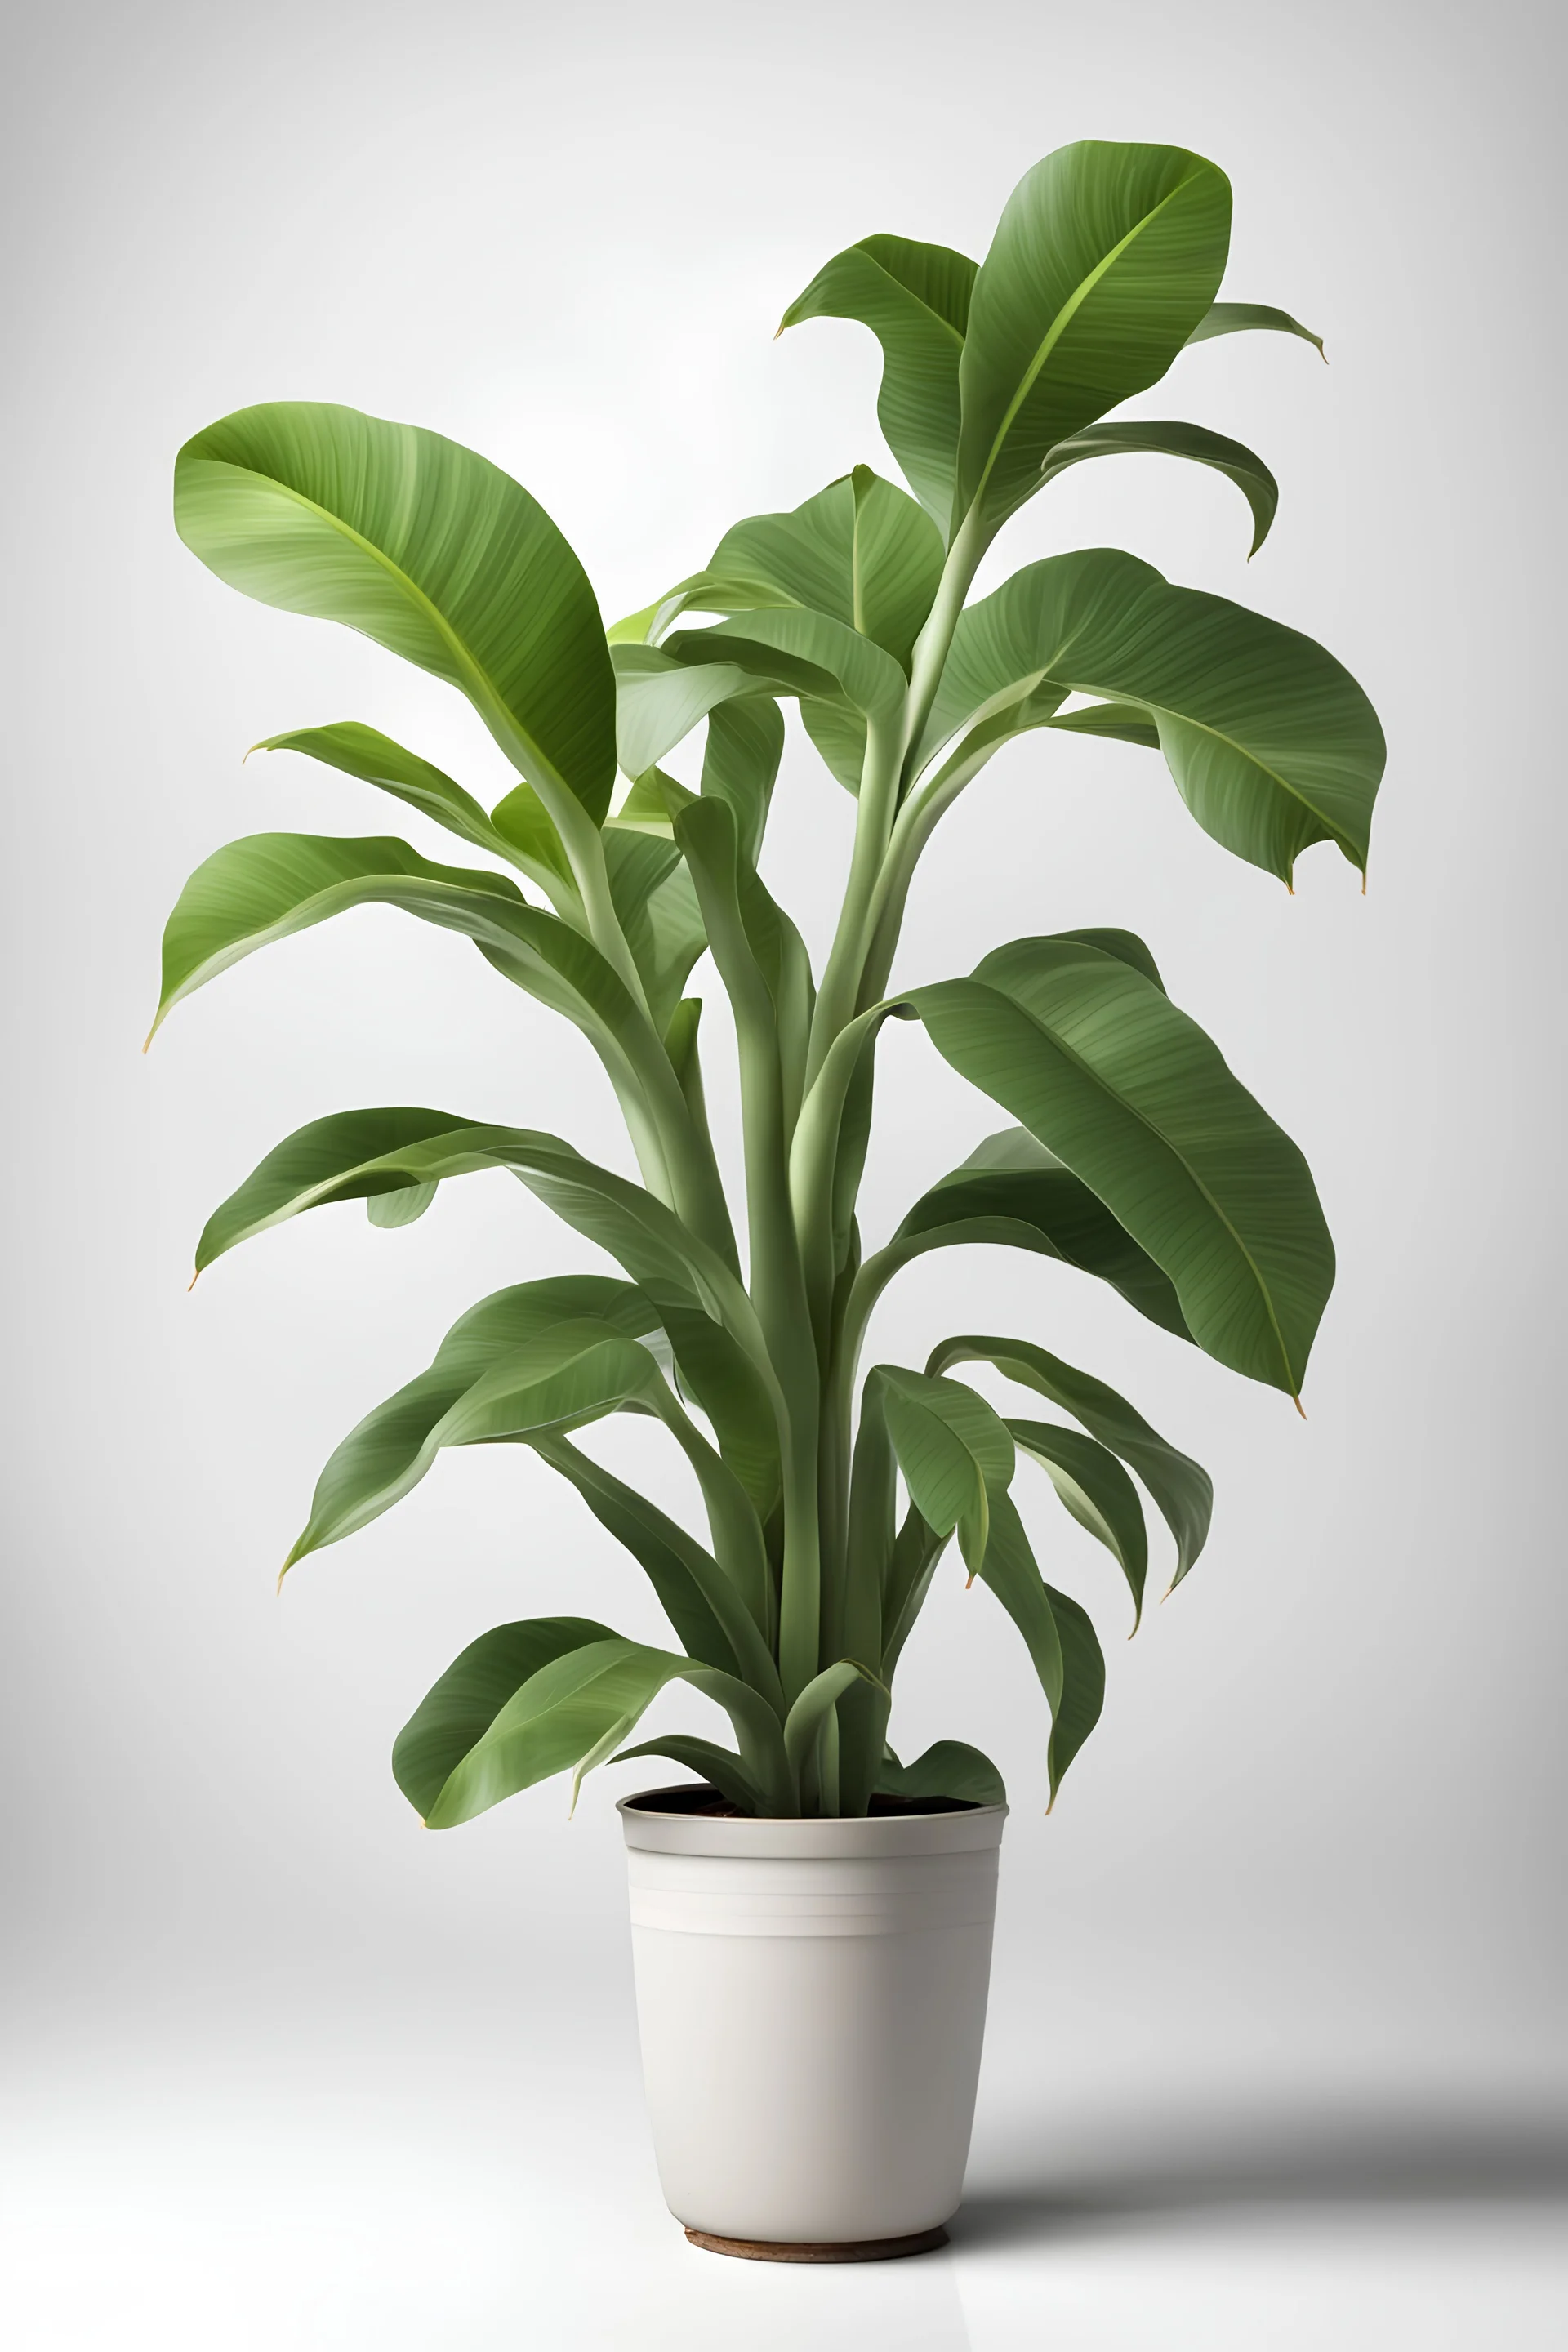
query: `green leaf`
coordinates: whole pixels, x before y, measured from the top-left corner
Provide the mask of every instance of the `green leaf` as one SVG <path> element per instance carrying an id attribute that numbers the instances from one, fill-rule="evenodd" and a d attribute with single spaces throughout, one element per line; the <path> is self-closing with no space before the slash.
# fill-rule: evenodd
<path id="1" fill-rule="evenodd" d="M 668 1733 L 659 1738 L 620 1750 L 607 1760 L 615 1764 L 647 1757 L 666 1759 L 696 1774 L 699 1780 L 711 1786 L 743 1815 L 753 1816 L 763 1811 L 759 1793 L 736 1754 L 700 1737 Z"/>
<path id="2" fill-rule="evenodd" d="M 867 467 L 858 467 L 792 511 L 751 517 L 726 532 L 704 571 L 671 592 L 663 607 L 661 627 L 683 611 L 697 610 L 735 616 L 761 609 L 793 606 L 813 610 L 868 636 L 897 660 L 907 674 L 914 642 L 930 612 L 942 574 L 944 551 L 939 531 L 917 503 Z"/>
<path id="3" fill-rule="evenodd" d="M 904 1265 L 932 1248 L 983 1244 L 1021 1247 L 1058 1260 L 1106 1281 L 1147 1318 L 1184 1339 L 1191 1339 L 1172 1280 L 1089 1188 L 1026 1129 L 1013 1127 L 988 1139 L 960 1166 L 915 1202 L 885 1250 L 868 1262 L 863 1279 L 868 1289 L 879 1290 Z"/>
<path id="4" fill-rule="evenodd" d="M 857 1661 L 845 1658 L 818 1673 L 801 1691 L 790 1707 L 783 1727 L 785 1754 L 797 1783 L 807 1774 L 819 1741 L 840 1699 L 858 1683 L 883 1688 L 877 1675 Z"/>
<path id="5" fill-rule="evenodd" d="M 612 824 L 605 832 L 605 849 L 611 898 L 643 983 L 652 1020 L 662 1033 L 680 1000 L 690 971 L 706 946 L 706 937 L 690 877 L 673 842 L 642 831 Z"/>
<path id="6" fill-rule="evenodd" d="M 1110 1552 L 1121 1570 L 1134 1601 L 1134 1632 L 1141 1617 L 1148 1559 L 1147 1532 L 1142 1505 L 1131 1479 L 1114 1454 L 1083 1433 L 1047 1423 L 1009 1419 L 1006 1424 L 1018 1447 L 1043 1466 L 1067 1511 Z"/>
<path id="7" fill-rule="evenodd" d="M 1256 553 L 1267 536 L 1279 505 L 1279 484 L 1265 463 L 1243 445 L 1199 426 L 1179 422 L 1138 422 L 1095 424 L 1059 444 L 1048 453 L 1042 465 L 1042 487 L 1076 464 L 1104 456 L 1149 454 L 1174 457 L 1212 467 L 1235 483 L 1247 499 L 1255 528 L 1248 556 Z"/>
<path id="8" fill-rule="evenodd" d="M 468 1173 L 504 1169 L 523 1182 L 579 1233 L 608 1251 L 642 1286 L 653 1310 L 643 1330 L 662 1320 L 684 1381 L 714 1424 L 722 1454 L 763 1517 L 773 1507 L 780 1478 L 777 1433 L 771 1399 L 750 1356 L 714 1313 L 750 1319 L 749 1305 L 728 1270 L 663 1205 L 628 1181 L 587 1160 L 559 1139 L 531 1130 L 481 1125 L 432 1109 L 390 1108 L 336 1114 L 300 1129 L 274 1149 L 209 1220 L 196 1248 L 197 1273 L 237 1244 L 310 1209 L 352 1199 L 390 1201 Z"/>
<path id="9" fill-rule="evenodd" d="M 802 698 L 799 708 L 807 736 L 832 774 L 852 795 L 858 796 L 865 762 L 868 730 L 863 715 L 837 702 Z"/>
<path id="10" fill-rule="evenodd" d="M 775 701 L 756 698 L 721 704 L 710 712 L 700 782 L 701 797 L 725 801 L 734 815 L 741 852 L 747 864 L 754 869 L 760 857 L 770 805 L 784 745 L 784 721 Z"/>
<path id="11" fill-rule="evenodd" d="M 187 441 L 175 464 L 174 517 L 182 539 L 217 576 L 265 604 L 350 625 L 464 691 L 514 765 L 548 796 L 569 793 L 596 824 L 606 813 L 614 774 L 614 687 L 601 615 L 583 568 L 560 531 L 529 493 L 485 459 L 436 434 L 321 404 L 278 403 L 243 409 Z"/>
<path id="12" fill-rule="evenodd" d="M 851 625 L 801 606 L 756 608 L 702 630 L 679 631 L 667 639 L 663 650 L 680 663 L 700 669 L 732 663 L 771 694 L 831 700 L 889 729 L 896 725 L 903 708 L 907 680 L 897 660 Z"/>
<path id="13" fill-rule="evenodd" d="M 526 1285 L 481 1303 L 448 1334 L 429 1370 L 372 1411 L 336 1448 L 319 1478 L 309 1521 L 289 1552 L 285 1567 L 370 1525 L 420 1483 L 443 1447 L 555 1435 L 630 1405 L 656 1412 L 668 1391 L 651 1352 L 607 1319 L 577 1315 L 539 1326 L 538 1285 Z M 521 1338 L 500 1345 L 498 1331 L 516 1324 L 534 1326 Z M 635 1296 L 626 1313 L 653 1322 L 648 1305 Z"/>
<path id="14" fill-rule="evenodd" d="M 712 1555 L 673 1519 L 561 1434 L 531 1439 L 532 1450 L 573 1485 L 601 1525 L 629 1552 L 645 1571 L 684 1650 L 697 1661 L 752 1679 L 758 1661 L 757 1644 L 737 1622 L 732 1593 Z"/>
<path id="15" fill-rule="evenodd" d="M 418 1221 L 433 1201 L 439 1186 L 433 1181 L 405 1187 L 390 1192 L 367 1195 L 366 1204 L 369 1222 L 379 1228 L 398 1229 Z"/>
<path id="16" fill-rule="evenodd" d="M 808 319 L 831 315 L 868 325 L 882 346 L 884 365 L 877 411 L 883 434 L 918 499 L 945 535 L 950 524 L 960 421 L 959 365 L 977 265 L 949 248 L 878 234 L 835 256 L 785 312 L 779 331 Z"/>
<path id="17" fill-rule="evenodd" d="M 863 1411 L 880 1410 L 913 1505 L 935 1533 L 944 1537 L 957 1529 L 961 1551 L 973 1576 L 984 1559 L 993 1496 L 1005 1488 L 1013 1473 L 1015 1455 L 1012 1439 L 993 1408 L 964 1384 L 880 1365 L 868 1375 Z"/>
<path id="18" fill-rule="evenodd" d="M 1258 330 L 1280 331 L 1307 341 L 1326 359 L 1322 339 L 1283 310 L 1270 306 L 1225 301 L 1214 303 L 1185 340 L 1191 344 L 1234 332 Z"/>
<path id="19" fill-rule="evenodd" d="M 515 861 L 513 845 L 470 795 L 442 772 L 374 729 L 358 722 L 345 721 L 278 735 L 251 746 L 253 751 L 292 751 L 309 757 L 385 792 L 477 846 Z M 550 877 L 552 883 L 569 874 L 563 862 Z"/>
<path id="20" fill-rule="evenodd" d="M 1215 166 L 1183 149 L 1085 142 L 1057 152 L 1032 168 L 1009 200 L 974 285 L 959 373 L 963 411 L 955 514 L 974 506 L 992 531 L 1039 487 L 1043 462 L 1057 446 L 1162 376 L 1210 307 L 1225 268 L 1230 229 L 1230 184 Z"/>
<path id="21" fill-rule="evenodd" d="M 577 1617 L 555 1617 L 521 1621 L 496 1628 L 466 1647 L 397 1737 L 393 1752 L 393 1771 L 399 1789 L 423 1818 L 430 1811 L 450 1774 L 516 1691 L 543 1665 L 595 1643 L 617 1639 L 610 1627 Z"/>
<path id="22" fill-rule="evenodd" d="M 1171 1587 L 1181 1581 L 1201 1553 L 1208 1533 L 1213 1506 L 1212 1482 L 1200 1465 L 1169 1444 L 1119 1394 L 1105 1384 L 1035 1345 L 1012 1339 L 963 1335 L 946 1339 L 932 1353 L 927 1369 L 939 1373 L 963 1361 L 988 1361 L 1007 1378 L 1047 1396 L 1137 1473 L 1167 1523 L 1177 1548 L 1177 1564 Z M 1038 1425 L 1007 1423 L 1010 1432 L 1026 1444 L 1018 1431 Z"/>
<path id="23" fill-rule="evenodd" d="M 1155 729 L 1177 787 L 1201 825 L 1233 853 L 1289 882 L 1297 856 L 1312 843 L 1330 839 L 1364 872 L 1373 806 L 1386 755 L 1382 729 L 1362 688 L 1333 657 L 1310 639 L 1224 599 L 1170 585 L 1151 567 L 1117 551 L 1097 550 L 1052 558 L 1029 566 L 963 615 L 917 759 L 923 765 L 958 731 L 1023 702 L 1042 683 L 1138 707 Z M 1087 724 L 1075 714 L 1057 724 Z"/>
<path id="24" fill-rule="evenodd" d="M 1092 1623 L 1078 1603 L 1043 1580 L 1011 1496 L 1000 1491 L 993 1497 L 993 1537 L 978 1573 L 1013 1619 L 1028 1649 L 1053 1718 L 1047 1758 L 1051 1806 L 1066 1770 L 1098 1720 L 1103 1706 L 1104 1660 Z"/>
<path id="25" fill-rule="evenodd" d="M 963 1742 L 949 1740 L 935 1743 L 907 1767 L 889 1748 L 885 1753 L 877 1781 L 878 1791 L 916 1803 L 933 1798 L 946 1798 L 977 1805 L 996 1805 L 1007 1802 L 1004 1780 L 996 1767 L 981 1751 Z"/>
<path id="26" fill-rule="evenodd" d="M 985 957 L 971 979 L 915 990 L 908 997 L 945 1060 L 1016 1117 L 1086 1183 L 1173 1281 L 1188 1328 L 1201 1348 L 1236 1370 L 1299 1396 L 1311 1342 L 1333 1281 L 1333 1248 L 1308 1167 L 1298 1149 L 1235 1077 L 1206 1034 L 1131 966 L 1078 939 L 1019 940 Z"/>
<path id="27" fill-rule="evenodd" d="M 618 644 L 612 649 L 616 686 L 617 758 L 626 774 L 637 779 L 652 769 L 709 714 L 734 698 L 769 697 L 774 690 L 765 677 L 755 676 L 731 657 L 731 649 L 714 644 L 706 657 L 679 659 L 668 649 L 643 644 Z M 831 690 L 831 681 L 823 678 L 824 690 Z"/>
<path id="28" fill-rule="evenodd" d="M 424 1814 L 427 1827 L 448 1828 L 471 1819 L 500 1801 L 562 1770 L 575 1768 L 578 1777 L 605 1758 L 669 1681 L 682 1679 L 725 1706 L 742 1737 L 742 1756 L 751 1772 L 748 1746 L 765 1767 L 770 1796 L 782 1794 L 783 1759 L 777 1724 L 762 1702 L 729 1675 L 599 1630 L 600 1637 L 564 1650 L 527 1674 L 475 1733 L 481 1700 L 476 1686 L 483 1676 L 486 1699 L 503 1683 L 521 1629 L 508 1625 L 471 1644 L 428 1694 L 397 1743 L 430 1759 L 429 1779 L 437 1762 L 456 1756 Z"/>

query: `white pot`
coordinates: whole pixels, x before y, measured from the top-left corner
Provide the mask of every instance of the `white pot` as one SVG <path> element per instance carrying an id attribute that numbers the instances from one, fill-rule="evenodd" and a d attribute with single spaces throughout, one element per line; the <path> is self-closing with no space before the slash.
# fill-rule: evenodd
<path id="1" fill-rule="evenodd" d="M 933 2237 L 959 2205 L 984 2034 L 1004 1805 L 852 1819 L 797 1820 L 706 1816 L 689 1810 L 697 1790 L 658 1790 L 619 1802 L 628 1853 L 633 1948 L 644 2073 L 661 2185 L 672 2213 L 698 2237 L 731 2241 L 730 2249 L 828 2259 L 899 2249 L 887 2242 Z"/>

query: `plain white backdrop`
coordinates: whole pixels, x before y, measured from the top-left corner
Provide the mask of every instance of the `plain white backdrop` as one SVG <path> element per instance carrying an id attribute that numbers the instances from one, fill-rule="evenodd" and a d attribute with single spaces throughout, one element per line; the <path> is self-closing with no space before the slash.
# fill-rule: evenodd
<path id="1" fill-rule="evenodd" d="M 1032 2344 L 1553 2341 L 1565 2305 L 1546 2215 L 1564 2179 L 1561 1663 L 1567 1628 L 1553 1474 L 1561 1388 L 1560 201 L 1553 164 L 1562 26 L 1554 10 L 1473 5 L 60 6 L 13 17 L 7 365 L 5 1929 L 12 2341 L 56 2347 L 878 2341 L 980 2351 Z M 1217 341 L 1136 408 L 1230 433 L 1267 457 L 1282 484 L 1279 517 L 1254 562 L 1237 493 L 1215 476 L 1147 459 L 1081 469 L 1010 528 L 981 585 L 1058 546 L 1120 545 L 1321 637 L 1378 705 L 1391 751 L 1369 888 L 1326 846 L 1311 852 L 1294 896 L 1227 857 L 1189 819 L 1158 761 L 1122 746 L 1027 743 L 996 763 L 938 840 L 911 908 L 900 975 L 963 971 L 989 946 L 1026 932 L 1118 922 L 1146 937 L 1192 1011 L 1312 1161 L 1341 1253 L 1303 1423 L 1061 1270 L 997 1252 L 944 1253 L 900 1278 L 874 1346 L 896 1361 L 955 1328 L 1015 1330 L 1092 1366 L 1214 1472 L 1210 1548 L 1129 1648 L 1124 1595 L 1041 1485 L 1031 1522 L 1052 1576 L 1094 1610 L 1110 1664 L 1104 1720 L 1044 1820 L 1044 1714 L 1026 1657 L 984 1591 L 940 1582 L 900 1674 L 899 1745 L 984 1744 L 1007 1772 L 1013 1802 L 968 2237 L 928 2263 L 802 2277 L 689 2254 L 661 2209 L 643 2136 L 617 1834 L 605 1773 L 574 1820 L 559 1784 L 426 1836 L 392 1785 L 392 1736 L 436 1674 L 508 1617 L 570 1609 L 660 1638 L 642 1580 L 549 1472 L 509 1449 L 449 1458 L 374 1529 L 273 1584 L 318 1467 L 467 1306 L 504 1283 L 593 1256 L 506 1180 L 449 1188 L 420 1224 L 383 1234 L 341 1209 L 262 1238 L 184 1294 L 206 1213 L 274 1141 L 309 1118 L 359 1103 L 424 1103 L 547 1128 L 624 1162 L 613 1104 L 574 1035 L 513 994 L 461 941 L 363 912 L 254 960 L 182 1008 L 142 1062 L 160 930 L 186 872 L 247 830 L 404 831 L 431 855 L 446 845 L 414 815 L 305 762 L 240 755 L 258 738 L 356 717 L 495 796 L 500 757 L 464 706 L 349 634 L 250 605 L 204 572 L 174 539 L 169 478 L 180 443 L 235 407 L 271 397 L 324 398 L 422 423 L 484 450 L 542 500 L 614 616 L 698 564 L 741 515 L 793 505 L 860 459 L 892 472 L 874 417 L 875 345 L 847 323 L 773 330 L 816 268 L 879 228 L 981 250 L 1012 184 L 1041 153 L 1079 136 L 1172 140 L 1211 155 L 1237 193 L 1227 292 L 1309 320 L 1330 354 L 1280 337 Z M 872 1236 L 1001 1120 L 909 1031 L 885 1052 L 863 1223 Z M 816 951 L 847 848 L 848 806 L 792 725 L 766 865 Z M 685 1509 L 655 1432 L 603 1441 Z M 708 1051 L 715 1115 L 734 1130 L 721 1020 Z"/>

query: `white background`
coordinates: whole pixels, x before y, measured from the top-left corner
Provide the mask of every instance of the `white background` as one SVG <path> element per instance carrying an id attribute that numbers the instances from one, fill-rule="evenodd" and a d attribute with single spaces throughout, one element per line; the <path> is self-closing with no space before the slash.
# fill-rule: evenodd
<path id="1" fill-rule="evenodd" d="M 1075 2346 L 1559 2341 L 1552 2201 L 1565 2182 L 1560 1447 L 1560 20 L 1544 5 L 64 5 L 12 19 L 7 173 L 5 1810 L 8 2284 L 0 2291 L 17 2346 Z M 414 1228 L 382 1233 L 352 1208 L 261 1239 L 184 1290 L 210 1207 L 286 1132 L 358 1103 L 424 1103 L 547 1128 L 624 1165 L 613 1105 L 574 1035 L 515 996 L 460 940 L 360 913 L 257 959 L 176 1013 L 144 1063 L 160 926 L 189 868 L 247 830 L 403 831 L 437 856 L 460 853 L 355 784 L 245 747 L 340 717 L 381 727 L 494 798 L 507 781 L 456 698 L 345 633 L 247 604 L 175 540 L 168 477 L 179 444 L 235 407 L 270 397 L 328 398 L 419 422 L 480 448 L 527 483 L 582 552 L 609 617 L 700 562 L 730 521 L 797 502 L 858 460 L 893 470 L 873 420 L 878 354 L 863 331 L 820 322 L 771 341 L 777 317 L 820 262 L 879 228 L 982 250 L 1016 179 L 1077 136 L 1169 140 L 1211 155 L 1235 184 L 1227 294 L 1285 305 L 1327 337 L 1228 339 L 1189 353 L 1141 413 L 1194 418 L 1255 446 L 1281 484 L 1279 519 L 1257 561 L 1247 514 L 1219 478 L 1154 459 L 1082 468 L 1026 510 L 981 583 L 1058 546 L 1124 544 L 1176 579 L 1235 595 L 1327 643 L 1384 718 L 1392 752 L 1364 901 L 1351 868 L 1321 847 L 1290 898 L 1192 824 L 1162 768 L 1125 747 L 1037 739 L 999 761 L 940 835 L 911 908 L 902 978 L 965 971 L 987 946 L 1033 931 L 1118 922 L 1154 947 L 1174 995 L 1311 1158 L 1341 1253 L 1305 1423 L 1060 1269 L 996 1252 L 944 1253 L 900 1278 L 873 1344 L 908 1361 L 952 1328 L 1014 1330 L 1092 1366 L 1212 1468 L 1219 1490 L 1208 1552 L 1173 1603 L 1122 1642 L 1115 1574 L 1040 1483 L 1030 1518 L 1051 1576 L 1093 1608 L 1107 1642 L 1103 1724 L 1045 1821 L 1044 1712 L 1026 1659 L 989 1598 L 945 1571 L 902 1668 L 895 1736 L 971 1738 L 994 1753 L 1014 1801 L 969 2217 L 952 2252 L 914 2265 L 803 2274 L 691 2254 L 662 2212 L 639 2107 L 617 1832 L 604 1773 L 576 1817 L 559 1783 L 457 1832 L 425 1835 L 390 1780 L 393 1733 L 451 1654 L 505 1618 L 551 1610 L 660 1637 L 635 1570 L 547 1471 L 509 1450 L 448 1458 L 399 1511 L 300 1570 L 279 1601 L 272 1580 L 335 1441 L 477 1297 L 506 1282 L 592 1261 L 519 1187 L 497 1177 L 445 1191 Z M 862 1223 L 878 1238 L 999 1116 L 895 1029 Z M 819 951 L 847 841 L 848 803 L 792 730 L 768 877 Z M 685 1507 L 656 1432 L 603 1442 Z M 734 1107 L 720 1022 L 710 1087 L 728 1134 Z"/>

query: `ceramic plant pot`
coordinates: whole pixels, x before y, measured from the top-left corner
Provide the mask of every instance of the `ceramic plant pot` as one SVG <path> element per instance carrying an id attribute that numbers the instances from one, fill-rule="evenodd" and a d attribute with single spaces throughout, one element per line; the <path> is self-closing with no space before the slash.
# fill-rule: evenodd
<path id="1" fill-rule="evenodd" d="M 620 1801 L 628 1859 L 635 1975 L 647 2095 L 661 2183 L 669 2208 L 698 2243 L 764 2259 L 833 2261 L 916 2252 L 942 2242 L 942 2227 L 959 2204 L 972 2126 L 987 1997 L 1000 1838 L 1007 1808 L 1000 1805 L 826 1820 L 747 1819 L 697 1809 L 718 1801 L 690 1785 Z"/>

